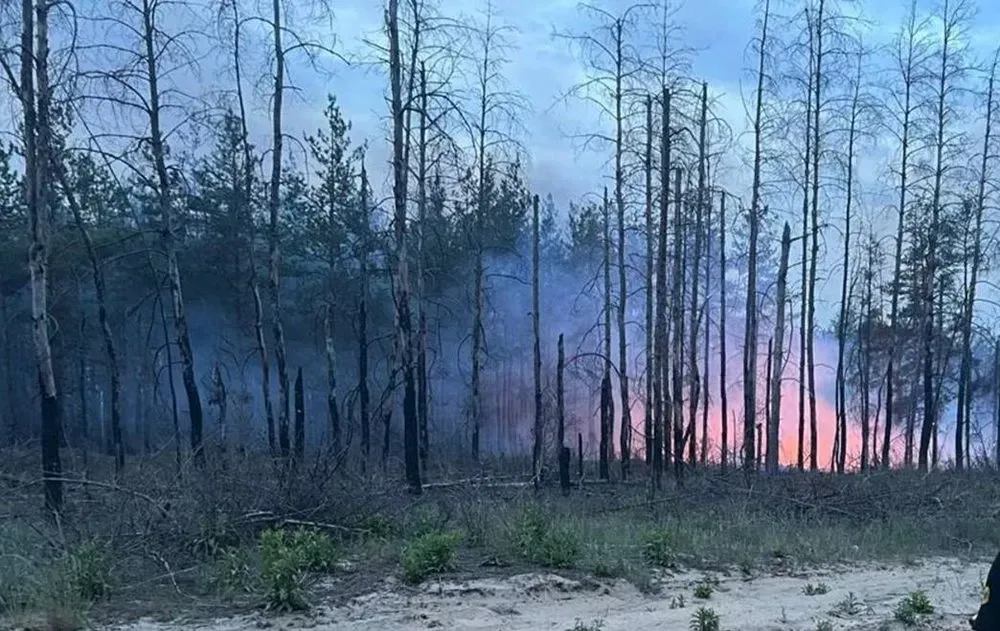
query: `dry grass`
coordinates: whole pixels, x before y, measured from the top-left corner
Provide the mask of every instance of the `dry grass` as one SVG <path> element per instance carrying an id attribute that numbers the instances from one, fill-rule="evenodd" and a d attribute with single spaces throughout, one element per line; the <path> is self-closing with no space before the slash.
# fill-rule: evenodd
<path id="1" fill-rule="evenodd" d="M 181 608 L 195 615 L 263 605 L 269 586 L 262 584 L 260 536 L 265 529 L 319 530 L 330 540 L 336 561 L 322 567 L 336 579 L 327 598 L 346 597 L 367 589 L 390 572 L 400 576 L 406 546 L 451 532 L 462 543 L 446 564 L 435 554 L 426 555 L 437 564 L 425 574 L 444 572 L 459 575 L 512 572 L 540 566 L 578 574 L 626 578 L 644 591 L 655 589 L 651 575 L 673 565 L 752 574 L 838 561 L 867 560 L 905 561 L 931 555 L 993 555 L 1000 544 L 993 491 L 1000 478 L 994 471 L 917 473 L 900 471 L 859 476 L 791 473 L 747 482 L 739 472 L 724 476 L 712 471 L 689 477 L 681 489 L 670 482 L 652 498 L 647 483 L 585 484 L 564 498 L 556 487 L 545 487 L 538 495 L 512 477 L 475 478 L 456 484 L 430 485 L 421 497 L 407 496 L 398 480 L 336 467 L 318 456 L 291 475 L 268 460 L 232 456 L 202 472 L 188 468 L 179 484 L 169 456 L 132 464 L 123 479 L 112 483 L 108 463 L 91 456 L 91 476 L 67 473 L 66 512 L 58 522 L 43 513 L 33 453 L 0 453 L 0 615 L 9 621 L 29 617 L 49 621 L 47 628 L 70 628 L 84 618 L 108 619 Z M 407 568 L 411 576 L 424 575 L 423 568 Z M 448 478 L 463 478 L 456 470 Z"/>

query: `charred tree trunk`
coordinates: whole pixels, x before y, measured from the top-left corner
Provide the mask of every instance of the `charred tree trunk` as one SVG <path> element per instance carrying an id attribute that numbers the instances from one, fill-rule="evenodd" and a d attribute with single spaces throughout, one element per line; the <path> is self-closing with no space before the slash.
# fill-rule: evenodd
<path id="1" fill-rule="evenodd" d="M 393 176 L 395 263 L 394 287 L 399 356 L 404 388 L 403 407 L 404 455 L 406 474 L 410 492 L 419 495 L 422 491 L 421 474 L 419 462 L 419 444 L 414 368 L 413 364 L 407 243 L 407 166 L 404 160 L 404 109 L 402 99 L 402 85 L 398 17 L 398 0 L 388 0 L 388 10 L 386 16 L 389 41 L 391 106 L 393 121 Z"/>
<path id="2" fill-rule="evenodd" d="M 283 153 L 282 110 L 283 99 L 285 62 L 282 42 L 283 28 L 281 24 L 281 0 L 272 0 L 272 13 L 273 41 L 275 56 L 275 71 L 273 88 L 271 179 L 269 186 L 269 230 L 268 234 L 269 256 L 269 289 L 279 393 L 278 436 L 282 457 L 289 458 L 289 383 L 280 298 L 280 274 L 281 260 L 279 226 L 280 193 Z"/>
<path id="3" fill-rule="evenodd" d="M 699 302 L 699 267 L 701 259 L 704 206 L 705 202 L 707 143 L 706 137 L 707 121 L 707 83 L 703 83 L 701 94 L 701 111 L 699 127 L 697 200 L 695 206 L 694 249 L 691 265 L 690 337 L 689 342 L 689 416 L 686 434 L 689 466 L 694 467 L 696 463 L 697 439 L 697 414 L 701 383 L 698 361 L 698 335 L 700 328 L 699 316 L 701 309 Z"/>
<path id="4" fill-rule="evenodd" d="M 677 168 L 674 172 L 674 188 L 675 198 L 674 221 L 673 278 L 672 305 L 673 319 L 672 405 L 673 451 L 675 476 L 679 484 L 683 482 L 684 464 L 683 372 L 683 288 L 682 267 L 684 236 L 682 225 L 682 171 Z"/>
<path id="5" fill-rule="evenodd" d="M 613 399 L 611 381 L 611 285 L 610 207 L 607 188 L 605 186 L 603 202 L 603 231 L 604 311 L 604 369 L 601 392 L 601 418 L 599 475 L 600 479 L 610 480 L 610 463 L 613 459 Z"/>
<path id="6" fill-rule="evenodd" d="M 666 403 L 668 399 L 667 316 L 667 275 L 666 270 L 667 248 L 667 223 L 669 200 L 670 118 L 670 92 L 664 89 L 662 95 L 662 123 L 660 157 L 660 197 L 657 240 L 655 338 L 654 361 L 654 408 L 655 412 L 653 432 L 653 475 L 655 488 L 660 489 L 664 462 L 664 454 L 669 454 L 669 415 Z M 668 445 L 664 450 L 664 441 L 667 441 Z"/>
<path id="7" fill-rule="evenodd" d="M 823 38 L 825 0 L 819 0 L 816 27 L 815 69 L 813 119 L 813 139 L 812 143 L 813 159 L 812 176 L 811 251 L 809 275 L 809 297 L 807 313 L 807 338 L 806 357 L 808 372 L 808 384 L 811 442 L 816 442 L 817 420 L 815 374 L 815 292 L 819 251 L 819 197 L 820 175 L 819 170 L 821 150 L 820 145 L 821 132 L 820 127 L 820 118 L 822 106 L 821 91 L 822 84 Z M 811 459 L 811 470 L 815 468 Z"/>
<path id="8" fill-rule="evenodd" d="M 209 401 L 210 405 L 214 403 L 217 407 L 218 414 L 217 421 L 218 435 L 220 452 L 225 455 L 227 446 L 227 426 L 228 394 L 220 366 L 217 362 L 213 370 L 213 391 Z"/>
<path id="9" fill-rule="evenodd" d="M 98 307 L 98 319 L 104 344 L 110 383 L 112 448 L 115 460 L 115 477 L 122 475 L 125 464 L 125 451 L 122 430 L 121 389 L 121 375 L 120 364 L 114 336 L 111 330 L 108 314 L 106 285 L 102 265 L 92 238 L 83 220 L 83 215 L 76 196 L 70 185 L 62 162 L 55 156 L 49 156 L 51 172 L 56 174 L 61 188 L 73 215 L 76 226 L 82 237 L 90 266 Z M 86 423 L 86 407 L 80 411 L 84 425 L 84 454 L 89 448 Z M 85 332 L 81 323 L 81 335 Z M 86 397 L 82 390 L 81 396 Z"/>
<path id="10" fill-rule="evenodd" d="M 25 191 L 30 227 L 29 265 L 31 288 L 31 311 L 34 347 L 37 364 L 37 378 L 41 401 L 41 459 L 46 508 L 56 514 L 62 513 L 63 501 L 62 469 L 60 454 L 60 404 L 54 373 L 48 326 L 48 272 L 50 219 L 48 169 L 51 146 L 51 130 L 49 125 L 48 42 L 48 2 L 40 2 L 36 8 L 31 0 L 22 0 L 22 13 L 20 99 L 22 104 L 25 169 Z"/>
<path id="11" fill-rule="evenodd" d="M 812 25 L 807 18 L 808 42 L 809 49 L 807 78 L 805 124 L 805 148 L 803 156 L 803 180 L 802 223 L 800 321 L 799 338 L 798 377 L 798 431 L 797 466 L 801 472 L 805 467 L 805 441 L 806 361 L 807 315 L 809 300 L 808 269 L 808 254 L 809 232 L 808 224 L 810 203 L 809 194 L 810 189 L 812 126 L 812 89 L 814 78 L 814 50 Z M 810 456 L 810 470 L 816 470 L 816 458 Z M 816 451 L 815 438 L 810 441 L 810 454 Z"/>
<path id="12" fill-rule="evenodd" d="M 616 25 L 616 34 L 615 41 L 617 48 L 615 82 L 616 131 L 615 144 L 615 195 L 618 233 L 617 246 L 619 297 L 617 308 L 618 335 L 621 420 L 620 435 L 620 448 L 622 480 L 627 480 L 630 474 L 632 433 L 628 368 L 626 319 L 627 281 L 625 262 L 626 258 L 624 181 L 623 161 L 624 147 L 623 112 L 623 47 L 622 24 L 619 20 Z"/>
<path id="13" fill-rule="evenodd" d="M 845 357 L 847 338 L 847 318 L 850 311 L 850 296 L 848 290 L 849 260 L 853 202 L 853 174 L 856 133 L 860 102 L 861 65 L 862 57 L 859 53 L 857 71 L 855 77 L 848 134 L 845 215 L 843 267 L 841 290 L 841 305 L 837 328 L 838 346 L 838 356 L 836 374 L 837 420 L 840 439 L 837 466 L 837 472 L 843 474 L 846 467 L 847 439 L 847 402 Z"/>
<path id="14" fill-rule="evenodd" d="M 190 420 L 190 440 L 195 463 L 200 466 L 204 464 L 203 442 L 203 412 L 199 390 L 195 375 L 194 357 L 191 345 L 178 261 L 178 248 L 174 232 L 171 185 L 165 159 L 165 145 L 161 128 L 161 111 L 158 67 L 155 41 L 158 32 L 155 26 L 154 9 L 148 0 L 143 0 L 143 35 L 148 86 L 148 111 L 150 127 L 150 151 L 153 159 L 158 187 L 157 198 L 161 217 L 175 330 L 182 363 L 182 380 L 188 401 Z"/>
<path id="15" fill-rule="evenodd" d="M 720 270 L 719 274 L 720 290 L 719 356 L 720 360 L 720 373 L 719 377 L 721 441 L 721 469 L 725 474 L 728 463 L 728 401 L 726 376 L 727 356 L 726 315 L 727 311 L 726 292 L 726 243 L 725 239 L 726 227 L 726 196 L 724 192 L 720 198 L 720 217 L 719 221 L 720 239 Z"/>
<path id="16" fill-rule="evenodd" d="M 706 465 L 708 456 L 709 440 L 708 441 L 709 432 L 708 428 L 709 414 L 710 362 L 711 284 L 711 269 L 712 251 L 711 247 L 712 237 L 711 220 L 712 198 L 711 193 L 706 190 L 704 207 L 705 217 L 705 300 L 703 308 L 704 326 L 704 340 L 702 402 L 702 439 L 699 459 L 702 466 Z M 706 173 L 708 170 L 708 163 L 706 158 Z"/>
<path id="17" fill-rule="evenodd" d="M 749 210 L 749 244 L 747 294 L 746 300 L 743 371 L 744 409 L 744 471 L 751 472 L 756 470 L 756 451 L 754 447 L 756 418 L 757 354 L 758 321 L 757 316 L 757 264 L 761 198 L 762 138 L 764 75 L 764 68 L 770 13 L 770 0 L 765 0 L 763 21 L 758 62 L 754 127 L 755 148 L 751 206 Z"/>
<path id="18" fill-rule="evenodd" d="M 254 308 L 254 327 L 257 350 L 261 367 L 261 386 L 267 429 L 268 443 L 271 454 L 276 453 L 276 436 L 270 384 L 270 369 L 265 336 L 263 311 L 256 266 L 256 254 L 254 222 L 251 201 L 253 197 L 253 168 L 244 95 L 242 84 L 242 64 L 240 52 L 240 30 L 243 24 L 239 12 L 239 3 L 235 1 L 232 5 L 235 31 L 234 36 L 234 65 L 237 97 L 240 113 L 241 135 L 241 147 L 243 154 L 243 190 L 244 200 L 247 205 L 246 214 L 248 233 L 247 245 L 248 257 L 248 282 Z"/>
<path id="19" fill-rule="evenodd" d="M 570 459 L 571 455 L 570 448 L 565 445 L 565 396 L 564 385 L 565 355 L 563 334 L 560 334 L 558 340 L 557 377 L 556 381 L 557 399 L 557 441 L 559 452 L 559 469 L 560 485 L 565 495 L 570 489 Z"/>
<path id="20" fill-rule="evenodd" d="M 540 487 L 540 482 L 543 434 L 541 370 L 539 295 L 540 277 L 540 261 L 539 250 L 540 234 L 539 211 L 539 200 L 536 194 L 532 200 L 532 317 L 533 343 L 534 393 L 534 415 L 532 465 L 532 473 L 534 485 L 537 491 Z"/>
<path id="21" fill-rule="evenodd" d="M 768 340 L 768 344 L 765 365 L 765 385 L 764 426 L 769 432 L 771 425 L 771 405 L 772 383 L 771 379 L 774 349 L 773 346 L 774 340 L 772 338 Z M 770 458 L 769 451 L 765 452 L 763 444 L 760 444 L 761 438 L 760 428 L 762 424 L 758 423 L 758 432 L 757 436 L 758 444 L 758 460 L 760 460 L 760 454 L 763 453 L 765 458 Z"/>
<path id="22" fill-rule="evenodd" d="M 780 444 L 781 390 L 784 361 L 785 308 L 787 288 L 787 280 L 791 242 L 790 225 L 786 222 L 783 230 L 781 242 L 781 255 L 777 282 L 776 313 L 774 335 L 774 357 L 773 370 L 770 374 L 771 389 L 769 424 L 767 428 L 767 452 L 766 469 L 768 473 L 777 473 L 780 462 Z"/>
<path id="23" fill-rule="evenodd" d="M 962 332 L 962 350 L 959 380 L 958 405 L 955 440 L 956 466 L 960 471 L 963 466 L 963 455 L 971 455 L 971 446 L 966 438 L 963 450 L 963 429 L 968 437 L 971 421 L 969 413 L 971 407 L 972 329 L 979 270 L 982 256 L 982 226 L 986 200 L 986 186 L 991 144 L 994 103 L 994 87 L 997 64 L 995 59 L 988 81 L 984 141 L 978 180 L 975 211 L 973 242 L 973 251 L 970 276 L 963 313 Z"/>
<path id="24" fill-rule="evenodd" d="M 655 254 L 654 241 L 652 171 L 653 167 L 652 158 L 653 135 L 652 96 L 647 94 L 645 102 L 646 112 L 646 137 L 644 167 L 645 177 L 646 286 L 645 291 L 645 352 L 646 356 L 645 373 L 645 407 L 643 431 L 644 443 L 644 454 L 647 467 L 653 467 L 655 458 L 653 454 L 654 444 L 653 427 L 654 409 L 658 409 L 659 404 L 654 401 L 654 385 L 657 379 L 654 356 L 656 335 L 654 331 L 654 258 Z"/>
<path id="25" fill-rule="evenodd" d="M 305 422 L 304 399 L 303 381 L 302 368 L 299 366 L 294 384 L 294 445 L 295 461 L 299 463 L 303 462 L 305 449 Z"/>
<path id="26" fill-rule="evenodd" d="M 330 425 L 332 448 L 335 454 L 340 454 L 342 450 L 342 431 L 337 392 L 336 365 L 336 351 L 333 336 L 333 304 L 328 304 L 325 310 L 324 325 L 325 350 L 327 381 L 327 412 Z"/>
<path id="27" fill-rule="evenodd" d="M 359 382 L 359 417 L 361 438 L 362 460 L 363 466 L 366 466 L 370 456 L 371 439 L 368 352 L 368 320 L 367 311 L 368 289 L 368 272 L 370 241 L 370 223 L 367 174 L 364 164 L 362 164 L 361 175 L 361 190 L 360 201 L 362 208 L 361 218 L 363 229 L 359 267 L 360 287 L 360 295 L 358 308 L 359 334 L 358 342 L 359 346 L 358 360 Z"/>
<path id="28" fill-rule="evenodd" d="M 429 449 L 428 412 L 429 414 L 427 360 L 427 328 L 425 306 L 425 232 L 426 213 L 427 149 L 427 129 L 428 125 L 427 112 L 427 87 L 425 66 L 421 61 L 420 74 L 420 113 L 418 159 L 418 207 L 417 230 L 417 251 L 416 255 L 418 340 L 416 370 L 417 368 L 417 408 L 419 439 L 419 457 L 422 469 L 426 473 Z"/>

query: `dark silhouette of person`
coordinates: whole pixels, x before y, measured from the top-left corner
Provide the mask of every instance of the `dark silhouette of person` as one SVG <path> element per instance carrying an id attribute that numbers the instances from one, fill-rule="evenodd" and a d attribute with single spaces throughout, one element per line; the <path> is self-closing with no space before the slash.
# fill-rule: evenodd
<path id="1" fill-rule="evenodd" d="M 974 631 L 1000 631 L 1000 599 L 997 598 L 996 589 L 1000 582 L 1000 554 L 998 554 L 991 565 L 985 583 L 981 605 L 975 617 L 969 619 L 970 625 Z"/>

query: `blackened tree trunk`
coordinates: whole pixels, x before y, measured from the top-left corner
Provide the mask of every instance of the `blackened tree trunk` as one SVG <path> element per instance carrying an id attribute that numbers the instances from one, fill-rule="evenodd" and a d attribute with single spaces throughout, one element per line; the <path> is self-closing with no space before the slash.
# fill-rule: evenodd
<path id="1" fill-rule="evenodd" d="M 818 0 L 818 12 L 815 27 L 815 80 L 813 81 L 814 103 L 812 111 L 813 117 L 813 129 L 812 150 L 813 164 L 812 168 L 811 251 L 809 275 L 809 295 L 806 326 L 807 340 L 806 352 L 811 440 L 811 470 L 815 469 L 817 425 L 816 390 L 815 381 L 815 293 L 819 252 L 819 234 L 820 160 L 821 150 L 820 145 L 821 133 L 820 122 L 822 105 L 821 90 L 823 81 L 822 64 L 824 55 L 823 40 L 825 0 Z"/>
<path id="2" fill-rule="evenodd" d="M 691 270 L 690 335 L 688 351 L 689 355 L 689 416 L 686 434 L 689 466 L 694 467 L 696 463 L 697 437 L 697 414 L 701 383 L 698 361 L 698 334 L 700 330 L 699 316 L 701 309 L 699 302 L 699 269 L 701 258 L 706 181 L 707 143 L 706 135 L 707 127 L 707 83 L 703 83 L 701 93 L 701 110 L 699 128 L 698 155 L 698 172 L 697 197 L 695 208 L 694 249 Z"/>
<path id="3" fill-rule="evenodd" d="M 299 366 L 294 384 L 294 445 L 295 461 L 300 463 L 304 460 L 305 442 L 305 422 L 304 399 L 302 368 Z"/>
<path id="4" fill-rule="evenodd" d="M 559 452 L 559 469 L 560 485 L 564 494 L 568 494 L 570 487 L 570 465 L 571 451 L 569 447 L 565 445 L 565 414 L 564 385 L 565 355 L 563 334 L 560 334 L 558 339 L 557 378 L 556 384 L 557 396 L 557 441 Z"/>
<path id="5" fill-rule="evenodd" d="M 646 137 L 644 166 L 645 180 L 646 281 L 645 294 L 645 350 L 646 358 L 645 373 L 645 407 L 643 431 L 645 449 L 644 453 L 647 466 L 651 468 L 654 464 L 654 446 L 653 427 L 654 409 L 659 406 L 654 400 L 654 391 L 656 379 L 656 365 L 654 359 L 655 348 L 654 317 L 653 313 L 655 280 L 654 275 L 654 259 L 655 255 L 654 240 L 652 173 L 653 169 L 652 156 L 653 137 L 652 96 L 647 94 L 645 102 L 646 114 Z"/>
<path id="6" fill-rule="evenodd" d="M 726 315 L 727 311 L 726 292 L 726 196 L 724 192 L 720 197 L 720 216 L 719 220 L 720 242 L 720 270 L 719 274 L 720 290 L 719 354 L 720 362 L 720 372 L 719 379 L 721 435 L 721 468 L 724 474 L 728 464 L 728 402 L 726 377 L 727 373 L 727 356 Z"/>
<path id="7" fill-rule="evenodd" d="M 761 174 L 763 159 L 762 149 L 763 99 L 765 76 L 764 68 L 768 38 L 768 28 L 770 16 L 770 0 L 765 0 L 758 64 L 754 124 L 754 167 L 751 202 L 749 210 L 749 248 L 743 361 L 744 419 L 744 468 L 748 473 L 756 470 L 755 430 L 756 420 L 757 353 L 758 322 L 757 315 L 757 272 L 758 240 L 761 214 Z"/>
<path id="8" fill-rule="evenodd" d="M 368 364 L 368 317 L 367 312 L 369 251 L 371 246 L 370 239 L 370 216 L 367 171 L 362 163 L 361 176 L 361 192 L 360 196 L 362 229 L 361 248 L 359 259 L 360 293 L 358 309 L 359 331 L 358 335 L 359 407 L 359 416 L 363 467 L 366 466 L 370 455 L 371 438 L 370 415 L 369 369 Z"/>
<path id="9" fill-rule="evenodd" d="M 811 20 L 807 11 L 808 63 L 804 123 L 805 146 L 803 156 L 803 195 L 801 215 L 802 219 L 801 276 L 800 314 L 798 372 L 798 431 L 797 464 L 799 471 L 805 470 L 805 448 L 806 360 L 807 318 L 809 299 L 808 272 L 809 215 L 810 201 L 809 197 L 811 177 L 812 107 L 812 89 L 814 78 L 814 33 Z M 816 458 L 810 455 L 810 470 L 816 470 Z M 816 453 L 815 438 L 810 441 L 810 454 Z"/>
<path id="10" fill-rule="evenodd" d="M 429 450 L 428 416 L 429 412 L 427 361 L 427 326 L 425 306 L 425 232 L 427 197 L 426 188 L 428 174 L 427 159 L 428 98 L 425 66 L 421 61 L 420 74 L 420 111 L 417 182 L 418 186 L 417 249 L 416 255 L 418 338 L 416 367 L 417 371 L 417 409 L 419 432 L 419 457 L 422 470 L 426 472 Z"/>
<path id="11" fill-rule="evenodd" d="M 393 176 L 395 267 L 394 285 L 396 326 L 398 338 L 397 342 L 404 388 L 403 404 L 404 456 L 406 475 L 410 491 L 416 495 L 422 492 L 421 474 L 419 462 L 418 425 L 416 410 L 416 397 L 411 324 L 407 243 L 407 166 L 404 160 L 404 116 L 398 19 L 398 0 L 389 0 L 386 16 L 389 44 L 391 111 L 393 122 Z"/>
<path id="12" fill-rule="evenodd" d="M 601 416 L 599 478 L 606 480 L 610 479 L 610 463 L 613 459 L 613 399 L 611 381 L 611 267 L 610 205 L 606 186 L 603 201 L 603 245 L 604 299 L 603 311 L 604 317 L 604 369 L 601 392 Z"/>
<path id="13" fill-rule="evenodd" d="M 178 248 L 175 234 L 170 177 L 166 165 L 166 150 L 161 124 L 161 111 L 158 61 L 161 57 L 156 52 L 155 41 L 159 34 L 155 25 L 154 8 L 148 0 L 143 0 L 142 5 L 143 26 L 142 30 L 148 86 L 148 112 L 150 127 L 149 146 L 156 174 L 157 188 L 157 200 L 163 225 L 163 236 L 167 265 L 168 282 L 172 301 L 173 319 L 182 365 L 182 379 L 187 397 L 190 417 L 190 441 L 195 463 L 200 466 L 204 464 L 203 441 L 203 412 L 198 385 L 196 380 L 194 359 L 189 332 L 178 261 Z"/>
<path id="14" fill-rule="evenodd" d="M 786 222 L 783 230 L 781 242 L 781 255 L 777 283 L 775 326 L 773 339 L 774 347 L 772 371 L 769 376 L 771 380 L 771 392 L 769 422 L 767 429 L 767 455 L 765 467 L 768 473 L 777 473 L 779 465 L 781 402 L 781 387 L 784 364 L 785 309 L 787 288 L 787 280 L 791 242 L 790 225 Z"/>
<path id="15" fill-rule="evenodd" d="M 534 195 L 532 202 L 532 317 L 533 343 L 534 395 L 534 416 L 532 462 L 532 473 L 534 485 L 537 491 L 540 487 L 540 469 L 542 454 L 543 433 L 541 367 L 539 298 L 540 270 L 539 244 L 540 240 L 539 203 L 538 195 Z"/>
<path id="16" fill-rule="evenodd" d="M 683 482 L 684 463 L 683 375 L 683 274 L 682 267 L 684 235 L 682 220 L 682 170 L 677 168 L 674 172 L 674 192 L 675 196 L 674 217 L 673 268 L 672 314 L 673 326 L 672 371 L 672 404 L 673 452 L 675 477 L 679 485 Z"/>
<path id="17" fill-rule="evenodd" d="M 279 447 L 284 458 L 289 458 L 289 384 L 280 297 L 280 284 L 281 260 L 279 226 L 280 198 L 283 153 L 282 110 L 284 86 L 285 61 L 282 41 L 283 29 L 281 21 L 282 12 L 281 0 L 272 0 L 272 21 L 275 68 L 273 88 L 271 172 L 268 203 L 269 217 L 268 243 L 269 249 L 269 289 L 272 315 L 272 333 L 274 338 L 279 394 L 278 427 Z"/>
<path id="18" fill-rule="evenodd" d="M 670 121 L 670 92 L 665 88 L 662 93 L 662 122 L 660 156 L 660 190 L 657 244 L 656 279 L 656 310 L 654 362 L 654 408 L 655 412 L 653 434 L 653 469 L 654 487 L 660 489 L 665 455 L 670 453 L 669 446 L 664 450 L 664 440 L 669 441 L 669 418 L 666 402 L 668 398 L 667 315 L 667 275 L 666 271 L 667 249 L 667 224 L 669 197 Z"/>
<path id="19" fill-rule="evenodd" d="M 22 13 L 20 98 L 23 110 L 23 126 L 25 169 L 25 191 L 30 227 L 29 265 L 31 288 L 31 311 L 34 347 L 37 364 L 37 376 L 41 402 L 41 456 L 46 508 L 56 514 L 61 513 L 63 505 L 62 469 L 60 455 L 60 404 L 54 373 L 48 326 L 48 272 L 50 219 L 48 170 L 51 147 L 51 130 L 49 124 L 48 43 L 48 2 L 40 2 L 36 8 L 31 0 L 22 0 Z"/>

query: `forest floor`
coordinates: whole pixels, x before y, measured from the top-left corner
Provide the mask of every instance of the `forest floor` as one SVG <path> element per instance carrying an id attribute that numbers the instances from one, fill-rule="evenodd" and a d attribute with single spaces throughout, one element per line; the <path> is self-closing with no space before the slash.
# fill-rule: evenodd
<path id="1" fill-rule="evenodd" d="M 1000 476 L 996 471 L 877 472 L 859 476 L 788 472 L 768 477 L 707 469 L 689 475 L 682 485 L 667 479 L 655 493 L 641 471 L 629 482 L 577 482 L 567 494 L 550 484 L 536 492 L 510 471 L 524 471 L 523 463 L 494 463 L 471 476 L 459 469 L 432 472 L 422 495 L 406 494 L 398 477 L 344 470 L 320 455 L 291 474 L 270 462 L 233 455 L 225 462 L 209 461 L 204 472 L 191 465 L 179 480 L 169 453 L 160 461 L 134 461 L 118 479 L 93 455 L 84 469 L 71 457 L 65 478 L 66 506 L 58 521 L 42 510 L 35 453 L 0 453 L 0 628 L 63 631 L 91 628 L 130 631 L 228 631 L 247 628 L 376 630 L 431 629 L 544 629 L 580 631 L 690 628 L 700 630 L 965 629 L 978 607 L 983 579 L 1000 545 Z"/>
<path id="2" fill-rule="evenodd" d="M 848 629 L 879 631 L 910 628 L 950 630 L 969 629 L 967 618 L 978 609 L 981 584 L 990 562 L 970 563 L 951 558 L 930 558 L 906 565 L 868 564 L 748 576 L 733 572 L 715 574 L 693 571 L 671 573 L 656 578 L 657 592 L 644 594 L 625 580 L 575 579 L 552 573 L 530 573 L 501 578 L 432 581 L 417 588 L 408 588 L 389 579 L 383 587 L 339 605 L 318 605 L 307 613 L 279 616 L 257 613 L 211 619 L 182 617 L 158 621 L 148 618 L 113 627 L 119 631 L 179 631 L 184 628 L 205 631 L 234 631 L 257 628 L 362 631 L 411 631 L 428 629 L 598 631 L 689 629 L 702 609 L 716 612 L 722 629 L 750 631 Z M 922 591 L 934 606 L 934 612 L 909 621 L 906 611 L 912 593 Z M 693 597 L 693 590 L 707 580 L 715 584 L 712 595 L 705 599 Z M 335 580 L 323 587 L 336 591 Z"/>

